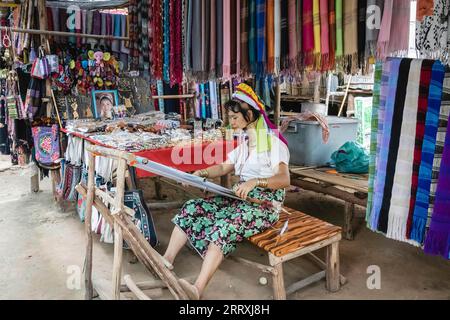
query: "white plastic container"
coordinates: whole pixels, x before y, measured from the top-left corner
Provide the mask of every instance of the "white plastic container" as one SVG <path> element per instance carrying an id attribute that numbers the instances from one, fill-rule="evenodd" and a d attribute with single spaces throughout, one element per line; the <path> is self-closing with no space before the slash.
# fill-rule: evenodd
<path id="1" fill-rule="evenodd" d="M 284 134 L 289 144 L 290 156 L 291 154 L 290 162 L 292 165 L 305 166 L 328 166 L 331 160 L 331 155 L 347 142 L 357 140 L 358 120 L 345 118 L 333 117 L 327 117 L 330 131 L 329 142 L 325 144 L 322 137 L 322 128 L 318 121 L 292 121 Z"/>

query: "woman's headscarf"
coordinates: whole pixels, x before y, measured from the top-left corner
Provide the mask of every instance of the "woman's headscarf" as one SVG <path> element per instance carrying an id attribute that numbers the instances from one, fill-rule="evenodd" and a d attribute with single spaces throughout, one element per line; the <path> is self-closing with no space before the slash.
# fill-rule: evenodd
<path id="1" fill-rule="evenodd" d="M 271 149 L 271 141 L 270 137 L 272 133 L 283 142 L 287 146 L 288 144 L 286 139 L 282 135 L 278 129 L 269 119 L 267 114 L 265 110 L 265 106 L 261 99 L 257 95 L 251 87 L 244 83 L 239 84 L 236 89 L 236 90 L 232 97 L 234 101 L 235 100 L 247 103 L 250 106 L 261 113 L 261 115 L 257 121 L 256 129 L 257 133 L 257 151 L 258 153 L 270 151 Z"/>

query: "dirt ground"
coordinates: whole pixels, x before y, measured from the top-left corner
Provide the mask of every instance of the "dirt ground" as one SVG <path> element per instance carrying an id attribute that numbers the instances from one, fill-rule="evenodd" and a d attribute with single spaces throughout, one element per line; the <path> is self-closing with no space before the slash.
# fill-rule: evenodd
<path id="1" fill-rule="evenodd" d="M 52 200 L 50 179 L 41 180 L 41 192 L 31 195 L 29 174 L 25 169 L 9 168 L 8 159 L 0 156 L 0 288 L 0 299 L 84 299 L 84 289 L 81 275 L 85 245 L 83 225 L 72 208 L 63 213 Z M 349 281 L 337 294 L 326 292 L 324 280 L 288 296 L 291 300 L 316 299 L 450 299 L 450 262 L 438 257 L 426 256 L 421 249 L 405 244 L 390 240 L 365 228 L 363 217 L 364 212 L 361 208 L 357 221 L 358 227 L 355 241 L 341 241 L 340 252 L 341 272 Z M 263 300 L 272 299 L 271 278 L 266 286 L 258 283 L 263 274 L 228 259 L 221 266 L 205 292 L 204 299 L 211 300 L 248 299 Z M 289 193 L 286 205 L 338 225 L 342 225 L 344 206 L 342 202 L 322 195 L 295 189 Z M 113 245 L 102 243 L 97 236 L 94 240 L 94 277 L 111 279 Z M 195 276 L 199 270 L 202 260 L 190 249 L 184 247 L 175 263 L 175 273 L 181 277 Z M 285 281 L 287 285 L 319 271 L 309 260 L 301 258 L 285 264 Z M 157 250 L 162 253 L 167 245 L 173 225 L 170 221 L 176 210 L 170 212 L 158 211 L 153 212 L 160 244 Z M 131 256 L 127 253 L 125 257 L 124 274 L 130 274 L 135 281 L 152 280 L 153 276 L 139 264 L 130 264 Z M 266 262 L 266 256 L 247 244 L 242 244 L 235 254 L 262 263 Z M 371 289 L 367 287 L 369 266 L 378 266 L 381 273 L 381 289 Z M 190 195 L 174 191 L 170 186 L 164 185 L 163 192 L 171 199 L 179 198 L 188 199 Z M 166 289 L 161 298 L 171 298 Z M 148 191 L 147 195 L 150 199 L 152 194 Z"/>

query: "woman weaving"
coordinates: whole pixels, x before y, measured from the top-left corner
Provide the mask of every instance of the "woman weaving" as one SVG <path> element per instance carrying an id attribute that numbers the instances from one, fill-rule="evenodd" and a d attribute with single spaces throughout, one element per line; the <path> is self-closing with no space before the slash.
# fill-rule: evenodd
<path id="1" fill-rule="evenodd" d="M 289 160 L 289 152 L 285 141 L 268 119 L 264 110 L 264 106 L 251 88 L 245 84 L 240 84 L 232 100 L 226 104 L 232 128 L 236 131 L 245 132 L 238 147 L 228 155 L 226 163 L 195 172 L 194 175 L 212 179 L 226 175 L 234 171 L 241 181 L 233 189 L 238 197 L 243 200 L 234 200 L 229 198 L 218 196 L 207 199 L 192 200 L 185 203 L 181 211 L 172 221 L 177 225 L 174 229 L 166 252 L 163 258 L 166 268 L 173 269 L 172 265 L 178 253 L 188 240 L 204 260 L 198 277 L 194 285 L 183 279 L 178 280 L 180 284 L 192 300 L 199 299 L 208 283 L 224 258 L 234 251 L 237 243 L 262 232 L 273 226 L 278 220 L 281 207 L 285 197 L 285 188 L 290 187 L 290 177 L 288 168 Z M 260 203 L 264 201 L 264 205 L 248 202 L 248 198 Z"/>

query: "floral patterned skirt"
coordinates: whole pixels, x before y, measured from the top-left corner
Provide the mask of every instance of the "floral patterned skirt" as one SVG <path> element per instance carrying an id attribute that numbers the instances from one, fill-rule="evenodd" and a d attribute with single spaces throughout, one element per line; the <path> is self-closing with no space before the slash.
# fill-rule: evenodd
<path id="1" fill-rule="evenodd" d="M 236 244 L 255 235 L 263 232 L 273 226 L 279 219 L 279 210 L 272 206 L 255 204 L 243 201 L 220 196 L 210 198 L 191 200 L 185 203 L 179 214 L 174 217 L 173 222 L 186 233 L 190 242 L 200 255 L 204 257 L 210 243 L 213 243 L 222 249 L 224 256 L 227 256 L 236 249 Z M 256 188 L 249 193 L 249 197 L 258 200 L 283 203 L 285 196 L 285 189 L 275 191 L 267 189 Z"/>

